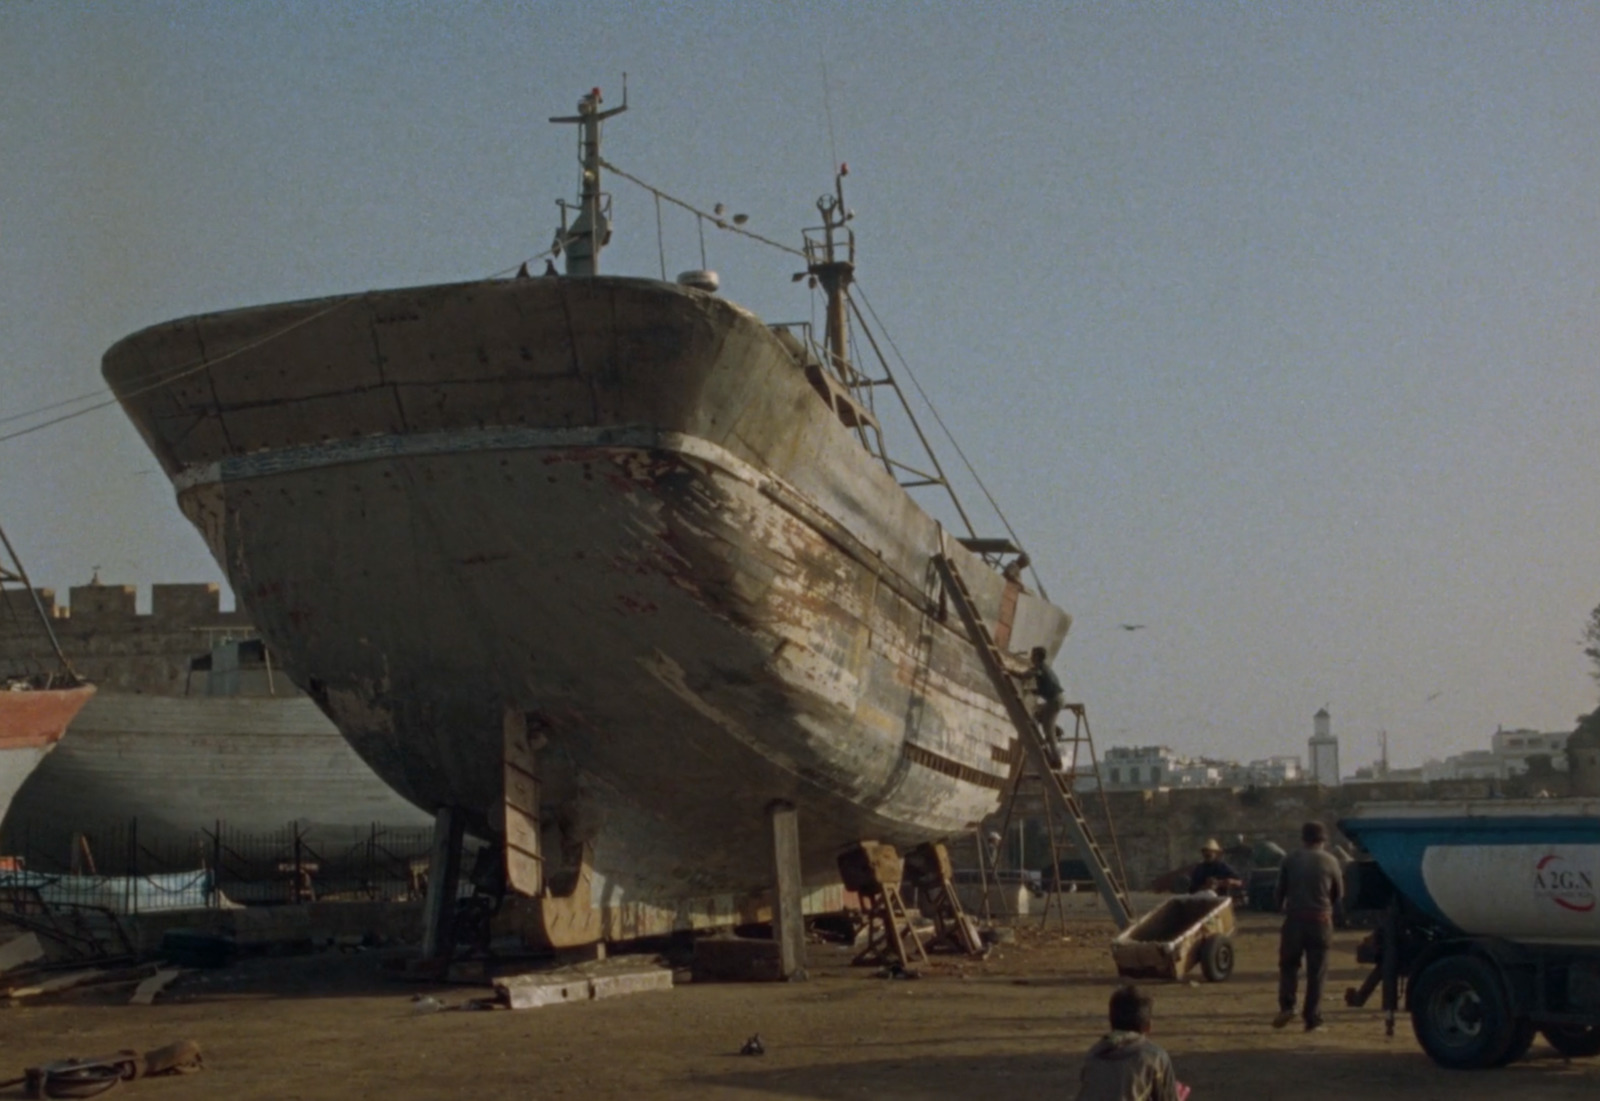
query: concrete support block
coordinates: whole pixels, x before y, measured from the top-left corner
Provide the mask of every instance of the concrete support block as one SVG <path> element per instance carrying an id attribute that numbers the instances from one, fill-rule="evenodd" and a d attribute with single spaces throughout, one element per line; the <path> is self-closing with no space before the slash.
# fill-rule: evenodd
<path id="1" fill-rule="evenodd" d="M 501 999 L 512 1009 L 536 1008 L 548 1005 L 591 1000 L 590 978 L 576 972 L 566 971 L 503 977 L 494 981 L 494 986 Z"/>
<path id="2" fill-rule="evenodd" d="M 793 804 L 775 800 L 768 808 L 773 858 L 775 891 L 774 920 L 774 939 L 778 947 L 780 977 L 789 980 L 804 980 L 806 976 L 805 933 L 801 899 L 802 893 L 798 813 Z"/>
<path id="3" fill-rule="evenodd" d="M 652 964 L 611 963 L 596 964 L 589 968 L 565 968 L 549 971 L 503 977 L 493 980 L 499 998 L 512 1009 L 524 1009 L 582 1001 L 605 999 L 658 990 L 670 990 L 673 984 L 671 970 Z"/>
<path id="4" fill-rule="evenodd" d="M 597 1000 L 657 990 L 670 990 L 674 984 L 671 969 L 651 965 L 609 973 L 590 975 L 591 995 Z"/>

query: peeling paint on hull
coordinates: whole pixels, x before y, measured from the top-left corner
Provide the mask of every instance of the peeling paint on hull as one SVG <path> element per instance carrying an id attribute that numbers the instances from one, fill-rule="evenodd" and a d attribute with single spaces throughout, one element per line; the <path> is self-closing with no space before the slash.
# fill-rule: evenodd
<path id="1" fill-rule="evenodd" d="M 866 836 L 906 844 L 959 832 L 993 809 L 1015 758 L 1012 730 L 955 618 L 945 619 L 930 561 L 941 532 L 817 398 L 791 348 L 746 312 L 710 296 L 647 280 L 563 279 L 427 288 L 213 315 L 136 333 L 107 353 L 105 374 L 178 487 L 183 510 L 205 535 L 259 629 L 377 773 L 420 806 L 461 805 L 487 830 L 500 793 L 500 705 L 519 706 L 547 739 L 545 800 L 554 845 L 593 840 L 598 899 L 614 908 L 760 891 L 771 877 L 763 834 L 766 804 L 784 798 L 800 807 L 807 880 L 832 881 L 838 848 Z M 1048 603 L 1022 598 L 1011 645 L 1058 647 L 1069 620 Z M 967 569 L 981 607 L 996 615 L 1002 582 L 974 558 Z M 216 364 L 141 394 L 137 380 L 199 358 Z"/>

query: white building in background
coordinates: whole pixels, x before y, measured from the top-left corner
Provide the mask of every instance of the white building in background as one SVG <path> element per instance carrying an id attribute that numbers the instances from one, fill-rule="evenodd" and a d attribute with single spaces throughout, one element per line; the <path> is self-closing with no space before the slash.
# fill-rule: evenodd
<path id="1" fill-rule="evenodd" d="M 1505 778 L 1505 762 L 1490 750 L 1473 750 L 1447 758 L 1443 761 L 1435 760 L 1426 761 L 1422 767 L 1422 779 L 1426 782 L 1445 780 L 1488 780 Z"/>
<path id="2" fill-rule="evenodd" d="M 1244 765 L 1233 765 L 1227 771 L 1226 781 L 1233 786 L 1274 786 L 1305 782 L 1306 775 L 1301 758 L 1296 755 L 1280 755 L 1252 761 Z"/>
<path id="3" fill-rule="evenodd" d="M 1331 716 L 1326 708 L 1320 708 L 1314 716 L 1314 733 L 1308 742 L 1310 769 L 1309 779 L 1318 784 L 1326 786 L 1337 786 L 1340 782 L 1338 747 L 1337 739 L 1331 734 Z"/>
<path id="4" fill-rule="evenodd" d="M 1099 762 L 1101 777 L 1106 788 L 1113 790 L 1153 790 L 1174 785 L 1174 778 L 1188 761 L 1177 756 L 1169 746 L 1117 747 L 1108 748 Z"/>
<path id="5" fill-rule="evenodd" d="M 1299 775 L 1299 757 L 1273 758 L 1269 762 L 1254 762 L 1247 767 L 1231 761 L 1181 756 L 1167 746 L 1109 747 L 1099 761 L 1100 775 L 1107 790 L 1161 790 L 1285 783 L 1281 776 L 1288 774 L 1292 783 Z M 1094 778 L 1080 776 L 1075 783 L 1076 790 L 1093 790 Z M 1244 773 L 1262 766 L 1250 779 Z"/>
<path id="6" fill-rule="evenodd" d="M 1542 733 L 1527 729 L 1508 730 L 1499 727 L 1491 739 L 1491 752 L 1505 762 L 1506 776 L 1514 776 L 1529 771 L 1529 758 L 1542 756 L 1548 758 L 1552 767 L 1560 772 L 1567 769 L 1566 747 L 1570 732 L 1556 732 Z"/>
<path id="7" fill-rule="evenodd" d="M 1421 767 L 1421 778 L 1426 781 L 1447 780 L 1481 780 L 1506 779 L 1527 773 L 1532 759 L 1542 757 L 1557 771 L 1566 771 L 1568 766 L 1566 747 L 1570 732 L 1539 732 L 1527 729 L 1507 730 L 1500 728 L 1492 736 L 1490 749 L 1470 751 L 1441 760 L 1429 760 Z"/>

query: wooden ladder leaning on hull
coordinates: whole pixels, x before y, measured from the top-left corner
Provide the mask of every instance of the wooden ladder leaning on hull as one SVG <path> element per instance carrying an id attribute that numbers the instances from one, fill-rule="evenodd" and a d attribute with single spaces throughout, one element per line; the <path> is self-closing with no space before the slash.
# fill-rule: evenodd
<path id="1" fill-rule="evenodd" d="M 1081 807 L 1067 780 L 1051 764 L 1046 732 L 1038 725 L 1005 665 L 1004 659 L 986 622 L 978 612 L 970 592 L 956 565 L 942 550 L 933 556 L 934 565 L 1020 738 L 1021 744 L 1042 781 L 1047 799 L 1053 799 L 1063 811 L 1068 835 L 1084 858 L 1107 909 L 1119 929 L 1127 929 L 1132 922 L 1132 909 L 1125 887 L 1120 883 L 1095 839 Z"/>

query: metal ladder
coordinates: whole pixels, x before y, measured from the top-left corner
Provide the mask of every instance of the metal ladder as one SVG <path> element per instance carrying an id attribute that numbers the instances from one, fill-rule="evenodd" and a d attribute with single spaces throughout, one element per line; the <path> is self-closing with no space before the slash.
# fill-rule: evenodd
<path id="1" fill-rule="evenodd" d="M 1125 929 L 1132 923 L 1132 908 L 1125 888 L 1119 881 L 1094 838 L 1080 804 L 1070 786 L 1070 781 L 1051 767 L 1046 732 L 1039 727 L 1005 665 L 1004 659 L 983 617 L 978 612 L 970 592 L 956 565 L 942 550 L 933 556 L 933 563 L 1019 736 L 1031 765 L 1040 778 L 1048 800 L 1052 798 L 1063 811 L 1067 834 L 1083 855 L 1105 905 L 1118 928 Z"/>

